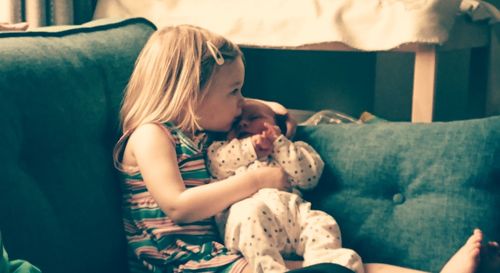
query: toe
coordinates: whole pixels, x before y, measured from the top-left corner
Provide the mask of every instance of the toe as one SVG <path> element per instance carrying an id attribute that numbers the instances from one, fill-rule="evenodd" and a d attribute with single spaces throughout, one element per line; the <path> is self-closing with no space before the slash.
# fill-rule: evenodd
<path id="1" fill-rule="evenodd" d="M 498 248 L 499 246 L 498 242 L 494 241 L 489 241 L 488 244 L 490 246 Z"/>
<path id="2" fill-rule="evenodd" d="M 472 257 L 479 257 L 480 249 L 478 248 L 476 248 L 472 250 L 471 253 Z"/>
<path id="3" fill-rule="evenodd" d="M 471 253 L 476 251 L 480 251 L 481 247 L 481 243 L 479 242 L 471 242 L 464 246 L 464 248 L 465 248 L 467 252 Z"/>
<path id="4" fill-rule="evenodd" d="M 481 230 L 479 229 L 475 229 L 472 236 L 470 237 L 470 241 L 475 242 L 481 242 L 483 238 L 483 234 Z"/>
<path id="5" fill-rule="evenodd" d="M 475 228 L 473 231 L 473 235 L 482 237 L 483 235 L 482 231 L 478 228 Z"/>

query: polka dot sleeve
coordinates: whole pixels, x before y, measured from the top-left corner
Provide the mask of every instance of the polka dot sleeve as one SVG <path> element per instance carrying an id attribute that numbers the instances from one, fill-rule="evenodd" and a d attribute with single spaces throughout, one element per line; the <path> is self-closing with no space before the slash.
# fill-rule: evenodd
<path id="1" fill-rule="evenodd" d="M 246 138 L 242 139 L 234 139 L 230 141 L 217 141 L 211 144 L 207 150 L 208 160 L 208 166 L 212 176 L 217 179 L 224 179 L 235 174 L 236 170 L 241 167 L 246 166 L 257 160 L 257 156 L 250 138 Z"/>
<path id="2" fill-rule="evenodd" d="M 285 171 L 289 175 L 291 179 L 292 186 L 305 190 L 314 188 L 318 182 L 324 167 L 324 163 L 317 152 L 309 145 L 302 141 L 292 142 L 284 136 L 282 135 L 276 139 L 274 143 L 274 147 L 271 156 Z"/>

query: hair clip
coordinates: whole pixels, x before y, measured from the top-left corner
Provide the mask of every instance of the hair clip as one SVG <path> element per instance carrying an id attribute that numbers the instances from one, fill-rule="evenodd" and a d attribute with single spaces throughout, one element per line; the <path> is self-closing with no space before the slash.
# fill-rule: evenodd
<path id="1" fill-rule="evenodd" d="M 207 47 L 213 57 L 215 61 L 218 65 L 223 65 L 224 63 L 224 58 L 218 48 L 210 41 L 206 41 Z"/>

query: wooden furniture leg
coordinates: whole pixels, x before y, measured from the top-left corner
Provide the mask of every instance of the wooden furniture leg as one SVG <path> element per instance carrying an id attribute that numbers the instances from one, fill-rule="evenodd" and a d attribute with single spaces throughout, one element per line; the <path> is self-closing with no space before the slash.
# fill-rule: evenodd
<path id="1" fill-rule="evenodd" d="M 412 115 L 411 122 L 432 122 L 433 118 L 433 114 L 436 82 L 437 58 L 436 46 L 430 46 L 416 51 L 415 56 L 413 88 L 412 111 Z"/>

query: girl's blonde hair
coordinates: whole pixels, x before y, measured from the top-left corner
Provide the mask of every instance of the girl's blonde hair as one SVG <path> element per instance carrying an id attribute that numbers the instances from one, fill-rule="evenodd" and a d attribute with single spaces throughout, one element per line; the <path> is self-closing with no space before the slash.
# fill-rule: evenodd
<path id="1" fill-rule="evenodd" d="M 204 91 L 209 84 L 217 65 L 221 65 L 224 61 L 229 62 L 243 55 L 241 50 L 233 43 L 221 36 L 199 27 L 187 25 L 180 25 L 161 29 L 153 33 L 139 55 L 125 92 L 120 113 L 120 122 L 125 137 L 142 124 L 173 122 L 180 130 L 192 132 L 201 129 L 197 121 L 196 109 L 205 95 Z M 114 156 L 116 166 L 118 163 L 123 144 L 120 140 L 115 147 Z"/>

